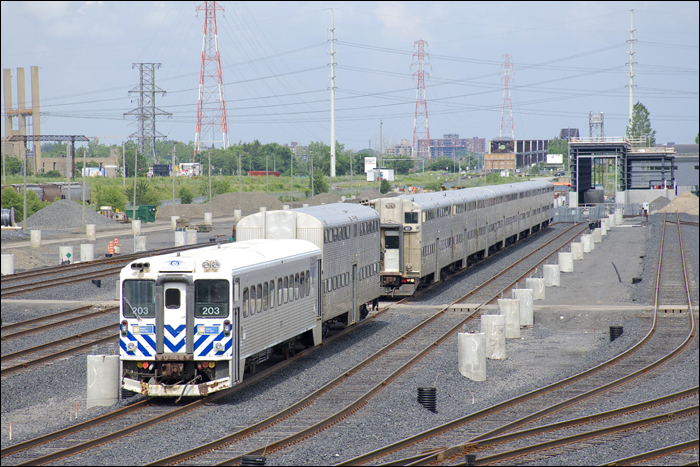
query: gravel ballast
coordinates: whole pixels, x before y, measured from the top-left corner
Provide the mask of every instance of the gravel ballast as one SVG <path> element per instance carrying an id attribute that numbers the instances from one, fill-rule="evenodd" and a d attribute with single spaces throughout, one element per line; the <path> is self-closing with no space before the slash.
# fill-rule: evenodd
<path id="1" fill-rule="evenodd" d="M 562 288 L 547 288 L 547 301 L 536 302 L 535 327 L 522 330 L 522 340 L 508 340 L 506 361 L 487 361 L 487 382 L 477 383 L 460 376 L 456 366 L 456 343 L 454 337 L 380 393 L 356 414 L 312 439 L 297 444 L 291 448 L 268 455 L 268 465 L 323 465 L 339 462 L 577 372 L 606 359 L 635 343 L 647 332 L 650 319 L 638 306 L 648 304 L 648 288 L 655 272 L 661 215 L 638 227 L 616 227 L 581 261 L 576 261 L 573 275 L 562 274 Z M 134 446 L 143 446 L 144 436 L 153 441 L 129 462 L 137 464 L 146 463 L 220 437 L 253 420 L 258 420 L 291 403 L 344 371 L 424 318 L 426 314 L 389 313 L 373 322 L 257 384 L 197 411 L 110 444 L 108 448 L 87 451 L 64 465 L 122 465 L 123 457 L 114 453 L 134 452 Z M 116 407 L 84 409 L 86 376 L 85 354 L 5 379 L 2 385 L 2 447 L 9 445 L 7 423 L 13 421 L 13 444 L 70 424 L 68 408 L 79 402 L 80 420 L 110 411 Z M 690 354 L 667 366 L 651 381 L 644 381 L 625 395 L 625 401 L 607 400 L 606 405 L 625 405 L 697 385 L 697 342 Z M 457 282 L 442 285 L 442 294 L 432 296 L 424 304 L 437 307 L 475 283 L 498 272 L 520 246 L 505 251 L 478 266 Z M 34 298 L 59 300 L 94 299 L 97 291 L 114 298 L 114 275 L 100 290 L 88 282 L 67 290 L 52 289 Z M 438 414 L 433 414 L 416 403 L 416 387 L 436 385 L 438 393 Z M 697 275 L 698 267 L 697 227 L 683 226 L 687 262 Z M 147 236 L 148 249 L 172 245 L 173 235 L 170 231 Z M 11 299 L 2 303 L 3 318 L 20 319 L 26 303 L 10 306 Z M 625 333 L 613 343 L 609 342 L 607 331 L 611 324 L 623 324 Z M 601 456 L 599 460 L 579 461 L 562 457 L 558 462 L 566 464 L 597 462 L 623 457 L 617 453 L 611 457 Z M 542 233 L 542 240 L 566 226 L 557 226 Z M 619 283 L 610 261 L 617 265 L 625 283 Z M 582 413 L 610 409 L 582 407 Z M 66 337 L 65 331 L 58 327 L 55 338 Z M 215 225 L 215 231 L 226 231 L 231 226 Z M 631 277 L 642 277 L 642 282 L 632 285 Z M 640 224 L 637 220 L 626 221 L 629 225 Z M 210 234 L 199 234 L 201 242 Z M 697 222 L 697 215 L 685 219 Z M 540 241 L 535 235 L 528 242 Z"/>

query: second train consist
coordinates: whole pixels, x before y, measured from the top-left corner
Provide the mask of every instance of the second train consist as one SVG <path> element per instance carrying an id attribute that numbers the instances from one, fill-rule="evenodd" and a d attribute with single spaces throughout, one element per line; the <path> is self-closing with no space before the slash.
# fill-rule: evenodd
<path id="1" fill-rule="evenodd" d="M 472 260 L 484 257 L 550 224 L 554 185 L 548 182 L 526 182 L 513 184 L 402 196 L 369 201 L 369 205 L 341 203 L 281 211 L 260 212 L 243 218 L 236 226 L 237 242 L 137 260 L 124 267 L 120 276 L 120 352 L 122 389 L 154 396 L 199 396 L 234 386 L 243 380 L 244 372 L 269 358 L 273 350 L 291 351 L 300 341 L 306 345 L 320 345 L 330 322 L 350 326 L 367 316 L 366 304 L 382 295 L 410 295 L 421 285 L 442 280 L 446 272 L 468 266 Z"/>

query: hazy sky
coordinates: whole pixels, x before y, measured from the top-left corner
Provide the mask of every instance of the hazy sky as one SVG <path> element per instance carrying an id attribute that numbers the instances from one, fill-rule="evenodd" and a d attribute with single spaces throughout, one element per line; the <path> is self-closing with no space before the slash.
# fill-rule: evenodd
<path id="1" fill-rule="evenodd" d="M 221 2 L 226 11 L 216 13 L 231 143 L 253 141 L 287 143 L 330 142 L 330 7 L 334 12 L 336 67 L 336 139 L 352 150 L 378 145 L 381 120 L 385 145 L 412 139 L 416 98 L 415 41 L 426 40 L 430 65 L 426 70 L 426 91 L 430 137 L 441 138 L 447 133 L 490 139 L 499 136 L 503 98 L 502 55 L 511 54 L 514 74 L 510 85 L 515 139 L 547 139 L 557 136 L 561 128 L 577 128 L 587 137 L 589 112 L 604 112 L 605 136 L 623 136 L 628 122 L 630 10 L 634 9 L 634 100 L 647 106 L 658 143 L 692 143 L 698 131 L 699 2 Z M 119 143 L 136 130 L 135 118 L 122 115 L 136 107 L 135 96 L 128 93 L 140 82 L 133 62 L 160 62 L 155 83 L 168 94 L 156 96 L 156 105 L 173 116 L 157 118 L 157 130 L 171 139 L 194 141 L 204 15 L 194 11 L 202 2 L 1 2 L 2 68 L 11 68 L 16 106 L 16 67 L 25 67 L 29 102 L 29 66 L 40 66 L 42 133 L 99 136 L 104 144 Z"/>

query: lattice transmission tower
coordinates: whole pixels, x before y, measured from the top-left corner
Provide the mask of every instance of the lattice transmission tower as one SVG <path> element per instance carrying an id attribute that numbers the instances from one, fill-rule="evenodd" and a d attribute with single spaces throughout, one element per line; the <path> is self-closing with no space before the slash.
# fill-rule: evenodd
<path id="1" fill-rule="evenodd" d="M 413 155 L 429 159 L 431 159 L 427 104 L 425 92 L 425 67 L 430 65 L 425 58 L 430 56 L 425 51 L 426 41 L 422 40 L 414 41 L 414 46 L 418 49 L 413 55 L 415 62 L 410 66 L 416 66 L 417 70 L 413 75 L 418 77 L 417 81 L 416 102 L 414 118 L 413 141 L 412 145 L 413 151 Z"/>
<path id="2" fill-rule="evenodd" d="M 194 152 L 195 154 L 205 149 L 212 147 L 219 142 L 224 150 L 229 146 L 229 139 L 224 88 L 222 75 L 216 19 L 216 10 L 224 11 L 224 8 L 213 1 L 206 1 L 199 5 L 195 11 L 205 11 L 202 57 L 201 63 Z"/>
<path id="3" fill-rule="evenodd" d="M 130 135 L 131 139 L 136 137 L 140 153 L 146 155 L 152 154 L 154 163 L 158 163 L 155 149 L 156 145 L 156 138 L 164 138 L 167 136 L 161 134 L 156 131 L 156 115 L 172 115 L 171 113 L 163 111 L 155 106 L 155 94 L 158 93 L 165 95 L 166 92 L 155 85 L 155 70 L 162 65 L 159 63 L 133 63 L 132 68 L 138 68 L 140 72 L 140 84 L 129 92 L 138 94 L 138 107 L 135 109 L 124 114 L 125 115 L 135 115 L 137 119 L 138 128 L 136 132 Z"/>
<path id="4" fill-rule="evenodd" d="M 504 62 L 502 66 L 503 81 L 504 85 L 502 111 L 501 124 L 499 136 L 499 140 L 514 140 L 514 136 L 512 112 L 512 107 L 510 91 L 510 86 L 512 71 L 511 55 L 505 54 L 503 56 Z"/>

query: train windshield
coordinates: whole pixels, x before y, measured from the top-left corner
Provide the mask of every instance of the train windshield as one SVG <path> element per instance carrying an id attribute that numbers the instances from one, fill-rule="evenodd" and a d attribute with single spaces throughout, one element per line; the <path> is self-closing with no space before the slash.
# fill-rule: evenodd
<path id="1" fill-rule="evenodd" d="M 219 318 L 228 317 L 229 313 L 229 302 L 230 288 L 229 281 L 225 280 L 197 280 L 195 283 L 195 316 L 199 318 Z"/>
<path id="2" fill-rule="evenodd" d="M 124 317 L 146 317 L 150 318 L 155 317 L 156 313 L 155 306 L 155 297 L 154 293 L 155 287 L 155 280 L 125 280 L 122 285 L 123 289 L 122 293 L 123 301 L 122 307 Z"/>
<path id="3" fill-rule="evenodd" d="M 398 249 L 399 247 L 399 237 L 397 236 L 392 236 L 386 235 L 384 241 L 385 239 L 385 249 Z"/>

